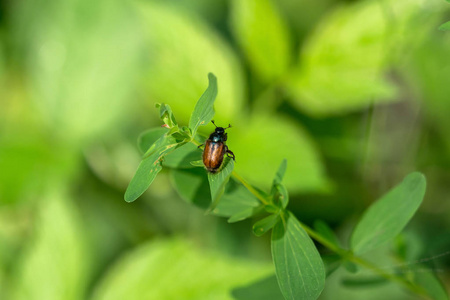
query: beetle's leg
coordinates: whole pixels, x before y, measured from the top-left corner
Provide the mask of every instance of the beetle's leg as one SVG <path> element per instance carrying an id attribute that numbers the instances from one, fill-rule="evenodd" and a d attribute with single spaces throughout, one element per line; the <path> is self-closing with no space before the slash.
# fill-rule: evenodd
<path id="1" fill-rule="evenodd" d="M 228 149 L 228 148 L 227 146 L 226 152 L 228 157 L 231 157 L 235 162 L 235 156 L 233 152 Z"/>
<path id="2" fill-rule="evenodd" d="M 201 144 L 196 148 L 199 148 L 203 146 L 205 144 Z"/>

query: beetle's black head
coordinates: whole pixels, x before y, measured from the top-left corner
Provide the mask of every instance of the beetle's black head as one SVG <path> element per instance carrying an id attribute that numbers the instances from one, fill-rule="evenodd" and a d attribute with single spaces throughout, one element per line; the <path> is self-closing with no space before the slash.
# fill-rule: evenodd
<path id="1" fill-rule="evenodd" d="M 220 134 L 218 135 L 223 135 L 225 132 L 225 128 L 221 127 L 216 127 L 215 129 L 215 133 Z"/>

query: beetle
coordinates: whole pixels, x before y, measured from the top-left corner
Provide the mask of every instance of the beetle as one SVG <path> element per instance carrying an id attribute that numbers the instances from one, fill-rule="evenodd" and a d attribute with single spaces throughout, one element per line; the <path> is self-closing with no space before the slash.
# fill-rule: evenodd
<path id="1" fill-rule="evenodd" d="M 227 140 L 227 133 L 224 133 L 226 129 L 231 127 L 231 125 L 225 128 L 217 126 L 214 122 L 214 120 L 210 121 L 216 126 L 215 131 L 211 133 L 209 137 L 206 141 L 202 157 L 204 166 L 208 171 L 212 173 L 216 173 L 220 168 L 222 164 L 223 160 L 225 154 L 235 160 L 235 156 L 233 152 L 229 150 L 225 143 Z"/>

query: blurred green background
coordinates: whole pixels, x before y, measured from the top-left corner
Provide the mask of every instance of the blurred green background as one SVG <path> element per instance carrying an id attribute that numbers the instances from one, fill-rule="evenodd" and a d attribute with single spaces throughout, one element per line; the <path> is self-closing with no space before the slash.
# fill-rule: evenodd
<path id="1" fill-rule="evenodd" d="M 220 299 L 247 298 L 232 291 L 273 274 L 268 235 L 257 239 L 251 232 L 252 220 L 228 225 L 225 219 L 204 215 L 204 211 L 184 201 L 175 191 L 170 170 L 164 170 L 140 200 L 128 205 L 122 196 L 141 158 L 135 141 L 143 130 L 161 125 L 154 104 L 159 101 L 170 104 L 179 123 L 186 125 L 195 103 L 207 86 L 207 72 L 212 72 L 218 77 L 219 93 L 216 103 L 216 123 L 223 126 L 230 124 L 228 146 L 236 155 L 236 171 L 257 187 L 267 190 L 282 158 L 289 160 L 285 181 L 291 196 L 290 207 L 299 219 L 310 225 L 319 218 L 332 226 L 344 243 L 362 211 L 412 170 L 425 173 L 428 184 L 424 203 L 401 237 L 413 269 L 421 259 L 427 273 L 433 271 L 450 288 L 450 34 L 436 29 L 450 18 L 450 4 L 442 0 L 216 0 L 131 1 L 107 0 L 33 0 L 0 2 L 0 299 Z M 349 272 L 343 268 L 330 276 L 320 299 L 408 299 L 412 297 L 394 284 L 355 286 L 344 285 Z M 394 269 L 396 263 L 392 245 L 369 256 L 381 267 Z M 276 299 L 276 286 L 268 285 L 266 297 Z M 215 128 L 210 124 L 200 130 L 206 135 Z"/>

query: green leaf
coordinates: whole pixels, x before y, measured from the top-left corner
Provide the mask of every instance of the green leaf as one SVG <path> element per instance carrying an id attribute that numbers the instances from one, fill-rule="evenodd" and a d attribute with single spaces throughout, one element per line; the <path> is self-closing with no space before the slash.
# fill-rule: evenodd
<path id="1" fill-rule="evenodd" d="M 356 226 L 351 238 L 351 248 L 357 254 L 361 254 L 375 248 L 392 239 L 399 234 L 413 216 L 416 211 L 422 202 L 425 193 L 426 185 L 425 177 L 420 173 L 416 172 L 410 174 L 398 185 L 391 190 L 366 210 L 362 218 Z"/>
<path id="2" fill-rule="evenodd" d="M 209 213 L 214 210 L 218 204 L 220 199 L 225 191 L 225 187 L 229 180 L 234 167 L 234 162 L 231 158 L 225 157 L 225 158 L 219 171 L 215 173 L 208 172 L 208 179 L 210 187 L 211 195 L 211 199 L 212 203 L 208 210 Z"/>
<path id="3" fill-rule="evenodd" d="M 232 118 L 238 117 L 242 110 L 245 94 L 246 78 L 243 73 L 242 65 L 234 50 L 223 36 L 202 18 L 166 1 L 135 1 L 137 15 L 144 31 L 139 33 L 145 40 L 151 52 L 147 50 L 145 76 L 146 89 L 150 99 L 160 99 L 170 103 L 171 107 L 177 114 L 177 120 L 180 124 L 188 123 L 193 107 L 205 89 L 205 75 L 212 71 L 220 80 L 220 86 L 221 90 L 215 102 L 215 107 L 220 110 L 220 114 L 214 118 L 220 123 L 233 123 Z M 204 2 L 201 8 L 205 8 Z"/>
<path id="4" fill-rule="evenodd" d="M 213 211 L 214 214 L 221 216 L 228 217 L 232 217 L 231 222 L 239 221 L 252 216 L 258 211 L 261 206 L 259 200 L 240 183 L 234 180 L 230 180 L 228 184 L 226 185 L 224 194 L 222 197 L 222 199 Z"/>
<path id="5" fill-rule="evenodd" d="M 232 296 L 237 300 L 259 300 L 263 299 L 278 300 L 284 300 L 283 296 L 278 285 L 277 279 L 275 275 L 268 277 L 253 283 L 247 286 L 237 288 L 232 291 Z"/>
<path id="6" fill-rule="evenodd" d="M 438 29 L 442 31 L 446 31 L 450 30 L 450 21 L 449 21 L 445 23 L 441 25 L 440 25 Z"/>
<path id="7" fill-rule="evenodd" d="M 56 186 L 53 180 L 50 190 L 42 192 L 39 201 L 35 203 L 37 207 L 37 213 L 30 221 L 36 221 L 32 225 L 34 230 L 30 231 L 25 246 L 21 250 L 15 265 L 14 280 L 8 283 L 12 289 L 11 297 L 7 299 L 18 300 L 24 299 L 35 300 L 45 299 L 50 300 L 66 299 L 71 300 L 82 299 L 86 296 L 85 292 L 89 284 L 88 280 L 92 266 L 91 258 L 92 251 L 88 247 L 86 232 L 88 228 L 83 228 L 84 220 L 78 210 L 75 199 L 70 198 L 71 193 L 66 191 L 60 186 Z M 52 282 L 58 284 L 48 284 Z"/>
<path id="8" fill-rule="evenodd" d="M 257 263 L 246 260 L 231 259 L 228 255 L 224 255 L 219 251 L 209 251 L 205 248 L 197 247 L 191 243 L 184 240 L 158 240 L 142 245 L 125 255 L 102 277 L 100 282 L 94 290 L 92 300 L 132 300 L 149 299 L 162 300 L 166 299 L 205 300 L 209 299 L 220 300 L 230 300 L 230 290 L 236 287 L 246 285 L 265 277 L 273 272 L 273 266 L 266 263 Z"/>
<path id="9" fill-rule="evenodd" d="M 128 202 L 131 202 L 135 200 L 145 192 L 162 168 L 161 161 L 167 153 L 184 144 L 184 142 L 177 142 L 173 136 L 164 135 L 154 143 L 147 152 L 144 159 L 141 161 L 135 174 L 127 188 L 124 199 Z"/>
<path id="10" fill-rule="evenodd" d="M 189 121 L 189 127 L 192 131 L 192 135 L 195 135 L 199 126 L 208 124 L 212 119 L 214 115 L 214 102 L 218 93 L 217 80 L 213 73 L 209 73 L 208 76 L 209 84 L 207 89 L 202 95 L 196 104 L 193 112 Z"/>
<path id="11" fill-rule="evenodd" d="M 414 282 L 425 289 L 426 293 L 434 300 L 448 300 L 449 298 L 446 289 L 441 282 L 434 273 L 432 269 L 427 268 L 426 266 L 422 265 L 420 269 L 414 271 Z"/>
<path id="12" fill-rule="evenodd" d="M 172 110 L 168 104 L 163 104 L 158 103 L 155 105 L 158 109 L 159 107 L 159 114 L 162 121 L 170 128 L 171 128 L 178 125 L 174 116 Z"/>
<path id="13" fill-rule="evenodd" d="M 166 134 L 169 130 L 169 129 L 161 127 L 157 127 L 148 130 L 142 133 L 138 138 L 138 147 L 141 153 L 146 153 L 149 149 L 162 135 Z"/>
<path id="14" fill-rule="evenodd" d="M 230 223 L 233 223 L 241 221 L 251 217 L 257 214 L 262 212 L 263 208 L 263 206 L 258 206 L 256 207 L 248 207 L 234 214 L 227 220 L 229 224 Z"/>
<path id="15" fill-rule="evenodd" d="M 336 246 L 340 248 L 341 248 L 341 244 L 338 239 L 334 232 L 328 225 L 328 224 L 321 220 L 316 220 L 314 223 L 314 229 L 323 237 Z"/>
<path id="16" fill-rule="evenodd" d="M 323 263 L 319 254 L 314 244 L 299 222 L 292 213 L 288 212 L 275 226 L 272 232 L 272 255 L 275 266 L 278 282 L 285 299 L 317 299 L 324 287 L 325 281 L 325 271 Z"/>
<path id="17" fill-rule="evenodd" d="M 203 161 L 204 160 L 194 160 L 196 161 L 191 161 L 190 164 L 195 167 L 200 167 L 204 166 Z"/>
<path id="18" fill-rule="evenodd" d="M 247 0 L 245 1 L 235 0 L 231 2 L 231 19 L 232 31 L 239 45 L 243 50 L 253 72 L 264 81 L 271 81 L 283 75 L 288 68 L 291 61 L 291 42 L 288 29 L 284 21 L 284 17 L 280 15 L 272 1 L 268 0 Z"/>
<path id="19" fill-rule="evenodd" d="M 289 162 L 289 166 L 286 170 L 283 182 L 290 193 L 325 191 L 329 186 L 324 167 L 321 160 L 320 153 L 317 149 L 312 138 L 308 134 L 298 123 L 275 114 L 262 114 L 258 113 L 238 123 L 229 131 L 227 143 L 229 149 L 236 154 L 236 171 L 245 178 L 251 178 L 254 185 L 259 186 L 270 186 L 272 179 L 266 175 L 276 173 L 280 166 L 279 159 L 284 156 Z"/>
<path id="20" fill-rule="evenodd" d="M 180 147 L 179 147 L 169 154 L 164 157 L 163 164 L 164 167 L 177 168 L 192 168 L 196 167 L 191 162 L 197 161 L 201 161 L 202 157 L 202 151 L 198 147 L 191 143 L 187 143 Z"/>
<path id="21" fill-rule="evenodd" d="M 284 175 L 286 171 L 287 165 L 287 160 L 285 159 L 284 158 L 280 165 L 277 172 L 275 177 L 274 180 L 274 184 L 280 184 L 282 182 Z"/>
<path id="22" fill-rule="evenodd" d="M 198 168 L 194 168 L 192 169 L 172 169 L 170 173 L 172 182 L 182 199 L 189 203 L 191 203 L 201 208 L 206 209 L 210 206 L 211 202 L 211 197 L 209 185 L 206 170 Z"/>
<path id="23" fill-rule="evenodd" d="M 29 80 L 27 84 L 33 92 L 29 94 L 32 101 L 29 105 L 34 106 L 34 112 L 40 119 L 45 120 L 55 137 L 62 139 L 72 148 L 93 140 L 97 141 L 100 137 L 125 127 L 122 119 L 126 115 L 132 116 L 129 100 L 135 96 L 138 75 L 141 71 L 140 54 L 142 50 L 142 36 L 139 31 L 140 23 L 134 16 L 135 12 L 129 7 L 129 3 L 101 0 L 94 3 L 83 1 L 66 1 L 57 4 L 53 2 L 38 2 L 42 10 L 37 10 L 30 5 L 19 5 L 14 8 L 14 15 L 23 16 L 12 20 L 14 27 L 22 29 L 11 31 L 11 39 L 17 40 L 20 48 L 15 50 L 23 54 L 23 74 Z M 21 34 L 28 36 L 41 36 L 39 39 L 20 39 Z M 89 14 L 88 20 L 80 15 Z M 41 51 L 28 51 L 25 49 L 37 49 Z"/>
<path id="24" fill-rule="evenodd" d="M 394 51 L 386 52 L 386 45 L 390 33 L 396 31 L 391 24 L 403 24 L 396 16 L 396 22 L 389 22 L 382 4 L 375 1 L 366 1 L 343 6 L 332 11 L 314 31 L 301 49 L 299 60 L 300 64 L 292 73 L 287 83 L 287 89 L 291 96 L 290 100 L 301 110 L 313 116 L 337 115 L 365 108 L 372 104 L 390 102 L 394 101 L 397 91 L 396 86 L 386 79 L 384 72 L 388 70 L 386 54 Z M 402 10 L 399 15 L 406 14 Z M 394 46 L 398 46 L 398 42 Z"/>
<path id="25" fill-rule="evenodd" d="M 380 285 L 389 283 L 389 281 L 383 277 L 376 276 L 372 276 L 368 277 L 369 276 L 361 277 L 361 276 L 357 278 L 348 277 L 342 279 L 342 283 L 345 287 L 354 288 L 361 288 L 376 287 Z"/>
<path id="26" fill-rule="evenodd" d="M 274 187 L 274 203 L 275 201 L 276 205 L 280 205 L 277 203 L 280 203 L 282 208 L 286 208 L 289 201 L 289 195 L 287 190 L 283 183 L 279 183 L 281 184 L 276 184 Z"/>
<path id="27" fill-rule="evenodd" d="M 278 222 L 280 217 L 279 214 L 274 214 L 260 220 L 253 225 L 253 233 L 257 236 L 261 236 L 274 227 Z"/>

